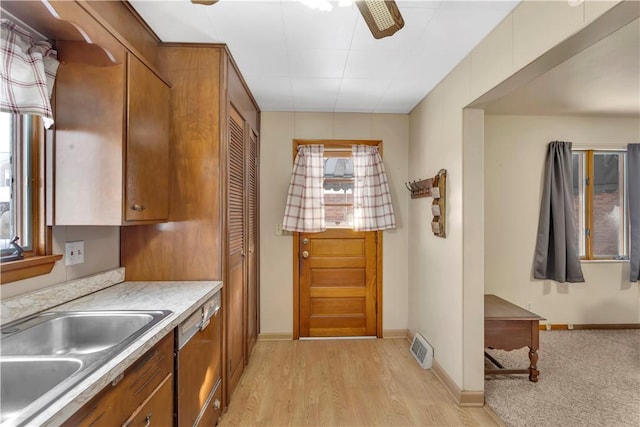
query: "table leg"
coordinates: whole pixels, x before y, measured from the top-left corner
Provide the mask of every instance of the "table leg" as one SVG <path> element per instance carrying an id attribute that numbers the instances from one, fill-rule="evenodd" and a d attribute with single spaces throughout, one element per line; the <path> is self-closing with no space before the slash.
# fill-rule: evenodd
<path id="1" fill-rule="evenodd" d="M 529 352 L 530 365 L 529 370 L 529 377 L 530 381 L 535 382 L 539 381 L 538 380 L 539 371 L 537 370 L 537 366 L 536 366 L 538 359 L 537 349 L 535 349 L 531 347 L 529 347 L 530 351 Z"/>

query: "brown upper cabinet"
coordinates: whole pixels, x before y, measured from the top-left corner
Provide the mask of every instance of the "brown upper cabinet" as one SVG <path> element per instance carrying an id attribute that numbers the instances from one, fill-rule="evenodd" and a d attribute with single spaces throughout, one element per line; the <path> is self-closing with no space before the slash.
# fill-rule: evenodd
<path id="1" fill-rule="evenodd" d="M 100 60 L 91 60 L 95 55 L 95 47 L 86 43 L 71 41 L 60 41 L 57 46 L 62 60 L 56 80 L 55 109 L 56 117 L 54 159 L 54 210 L 53 225 L 123 225 L 162 222 L 167 220 L 169 213 L 169 114 L 170 86 L 134 55 L 128 52 L 120 63 L 110 63 Z"/>

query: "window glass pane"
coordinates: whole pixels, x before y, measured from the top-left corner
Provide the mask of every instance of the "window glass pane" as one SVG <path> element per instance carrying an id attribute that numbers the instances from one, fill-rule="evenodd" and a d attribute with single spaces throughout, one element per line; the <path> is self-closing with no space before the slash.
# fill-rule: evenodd
<path id="1" fill-rule="evenodd" d="M 8 244 L 15 235 L 19 237 L 18 243 L 24 250 L 32 250 L 33 237 L 31 228 L 32 210 L 32 167 L 32 154 L 31 145 L 33 116 L 25 115 L 21 116 L 2 112 L 0 116 L 0 249 L 3 256 L 12 253 L 15 249 Z"/>
<path id="2" fill-rule="evenodd" d="M 594 257 L 603 258 L 613 258 L 626 255 L 624 186 L 624 153 L 616 153 L 596 152 L 594 156 L 593 199 L 593 224 L 592 237 Z"/>
<path id="3" fill-rule="evenodd" d="M 32 170 L 31 166 L 32 150 L 31 138 L 33 133 L 32 126 L 32 116 L 22 116 L 22 130 L 20 136 L 21 152 L 20 161 L 21 167 L 20 172 L 20 176 L 18 181 L 20 193 L 20 207 L 17 211 L 21 213 L 19 225 L 19 232 L 17 233 L 20 237 L 19 244 L 25 249 L 32 249 L 31 221 L 32 215 L 32 199 L 31 195 L 32 189 Z"/>
<path id="4" fill-rule="evenodd" d="M 325 159 L 324 178 L 323 189 L 324 187 L 325 219 L 328 228 L 352 228 L 353 224 L 353 159 L 350 157 L 329 157 Z"/>
<path id="5" fill-rule="evenodd" d="M 6 249 L 10 239 L 15 232 L 14 230 L 15 222 L 13 218 L 13 209 L 12 202 L 13 188 L 12 145 L 12 136 L 14 132 L 12 115 L 8 113 L 0 113 L 0 249 Z"/>
<path id="6" fill-rule="evenodd" d="M 573 187 L 572 185 L 574 200 L 574 205 L 573 203 L 577 233 L 579 256 L 583 257 L 586 256 L 586 240 L 585 225 L 586 213 L 585 208 L 586 204 L 585 193 L 585 183 L 586 157 L 584 152 L 575 152 L 572 154 L 573 176 Z"/>

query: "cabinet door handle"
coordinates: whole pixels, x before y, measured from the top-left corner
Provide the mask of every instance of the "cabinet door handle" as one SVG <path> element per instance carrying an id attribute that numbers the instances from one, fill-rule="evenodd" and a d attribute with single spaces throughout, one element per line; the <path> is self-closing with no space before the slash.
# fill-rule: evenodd
<path id="1" fill-rule="evenodd" d="M 150 413 L 146 416 L 145 420 L 146 422 L 145 427 L 149 427 L 151 423 L 152 413 Z"/>
<path id="2" fill-rule="evenodd" d="M 143 205 L 133 204 L 135 205 L 131 206 L 131 209 L 135 211 L 141 211 L 145 210 L 145 206 Z"/>
<path id="3" fill-rule="evenodd" d="M 213 407 L 215 411 L 219 411 L 221 406 L 221 403 L 219 399 L 215 399 L 213 403 Z"/>
<path id="4" fill-rule="evenodd" d="M 202 331 L 207 328 L 207 327 L 210 323 L 210 319 L 207 320 L 201 324 L 200 329 Z"/>

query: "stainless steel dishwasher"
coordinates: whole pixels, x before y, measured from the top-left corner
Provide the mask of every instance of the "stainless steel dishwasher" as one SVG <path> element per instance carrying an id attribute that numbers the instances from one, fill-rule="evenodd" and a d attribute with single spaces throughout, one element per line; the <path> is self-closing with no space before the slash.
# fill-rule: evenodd
<path id="1" fill-rule="evenodd" d="M 208 300 L 178 327 L 176 338 L 176 356 L 175 360 L 176 384 L 176 419 L 178 427 L 206 426 L 212 426 L 216 424 L 222 410 L 221 363 L 221 294 L 219 290 L 212 298 Z"/>

